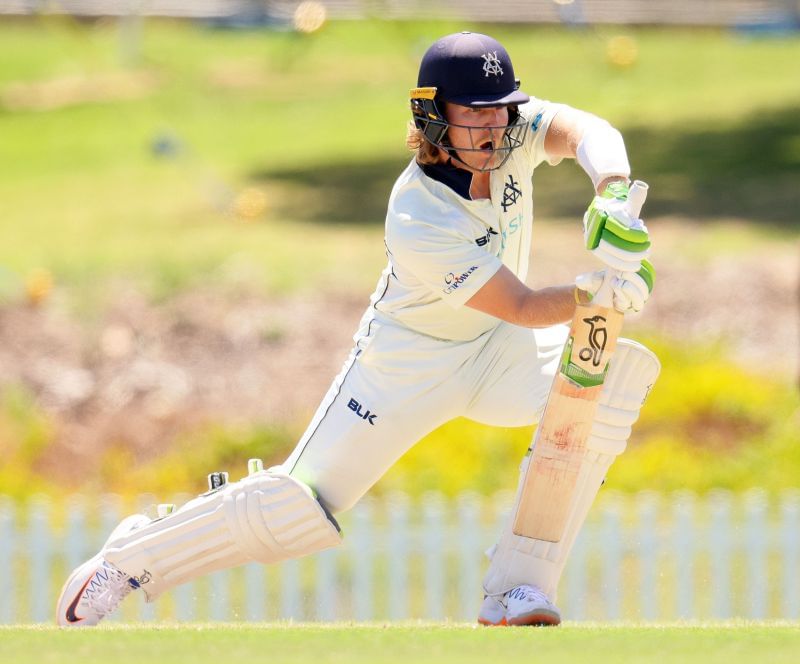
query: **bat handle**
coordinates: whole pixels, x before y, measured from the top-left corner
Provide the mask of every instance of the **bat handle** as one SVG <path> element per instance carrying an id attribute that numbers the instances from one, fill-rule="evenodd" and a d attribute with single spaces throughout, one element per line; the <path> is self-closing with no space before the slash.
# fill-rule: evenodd
<path id="1" fill-rule="evenodd" d="M 635 180 L 629 189 L 628 198 L 628 211 L 632 218 L 639 218 L 641 210 L 647 196 L 649 186 L 644 182 L 640 180 Z"/>
<path id="2" fill-rule="evenodd" d="M 644 182 L 639 180 L 635 180 L 629 189 L 627 204 L 628 212 L 632 218 L 638 219 L 643 205 L 647 196 L 649 186 Z M 619 273 L 609 268 L 606 272 L 606 278 L 592 300 L 592 304 L 603 307 L 610 308 L 613 304 L 613 297 L 612 284 L 613 278 Z"/>

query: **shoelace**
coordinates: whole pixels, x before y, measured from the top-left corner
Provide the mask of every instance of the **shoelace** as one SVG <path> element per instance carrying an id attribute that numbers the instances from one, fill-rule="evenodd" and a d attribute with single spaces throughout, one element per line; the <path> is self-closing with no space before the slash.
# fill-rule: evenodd
<path id="1" fill-rule="evenodd" d="M 538 588 L 531 586 L 521 586 L 516 588 L 509 593 L 509 596 L 527 601 L 541 601 L 547 604 L 550 604 L 549 597 Z"/>
<path id="2" fill-rule="evenodd" d="M 129 582 L 128 576 L 123 572 L 113 567 L 106 565 L 105 570 L 109 577 L 102 584 L 107 587 L 94 591 L 87 589 L 85 596 L 85 602 L 91 609 L 99 614 L 104 616 L 113 612 L 127 595 L 133 590 L 133 586 Z"/>

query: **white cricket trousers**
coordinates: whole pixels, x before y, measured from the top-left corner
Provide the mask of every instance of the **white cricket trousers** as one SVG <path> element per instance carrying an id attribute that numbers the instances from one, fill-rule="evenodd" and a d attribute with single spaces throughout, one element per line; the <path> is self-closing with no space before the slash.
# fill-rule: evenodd
<path id="1" fill-rule="evenodd" d="M 349 510 L 407 450 L 428 433 L 459 415 L 489 425 L 512 427 L 535 424 L 541 416 L 569 329 L 563 325 L 536 330 L 503 323 L 472 341 L 439 340 L 404 328 L 372 320 L 368 334 L 360 337 L 292 454 L 282 468 L 314 489 L 327 509 L 333 513 Z"/>

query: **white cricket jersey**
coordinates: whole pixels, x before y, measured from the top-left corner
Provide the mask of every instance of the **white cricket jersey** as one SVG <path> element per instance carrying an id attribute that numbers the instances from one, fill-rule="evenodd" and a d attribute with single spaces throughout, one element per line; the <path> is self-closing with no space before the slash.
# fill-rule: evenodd
<path id="1" fill-rule="evenodd" d="M 450 340 L 471 340 L 497 326 L 499 319 L 463 305 L 504 265 L 523 281 L 527 276 L 533 221 L 532 176 L 534 168 L 546 159 L 550 163 L 544 149 L 544 138 L 551 121 L 562 105 L 533 99 L 518 110 L 529 125 L 524 144 L 512 152 L 505 164 L 490 175 L 490 199 L 473 200 L 469 198 L 470 174 L 464 170 L 442 165 L 420 167 L 414 159 L 396 181 L 388 205 L 385 240 L 389 262 L 382 274 L 356 337 L 367 334 L 372 321 L 402 326 L 433 337 Z"/>

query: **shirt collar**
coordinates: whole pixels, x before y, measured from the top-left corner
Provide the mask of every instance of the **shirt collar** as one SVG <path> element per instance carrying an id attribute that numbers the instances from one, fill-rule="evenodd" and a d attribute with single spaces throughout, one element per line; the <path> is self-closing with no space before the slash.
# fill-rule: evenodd
<path id="1" fill-rule="evenodd" d="M 470 191 L 473 174 L 467 170 L 455 167 L 450 158 L 446 163 L 426 164 L 420 164 L 421 169 L 429 177 L 449 187 L 464 199 L 471 200 Z"/>

